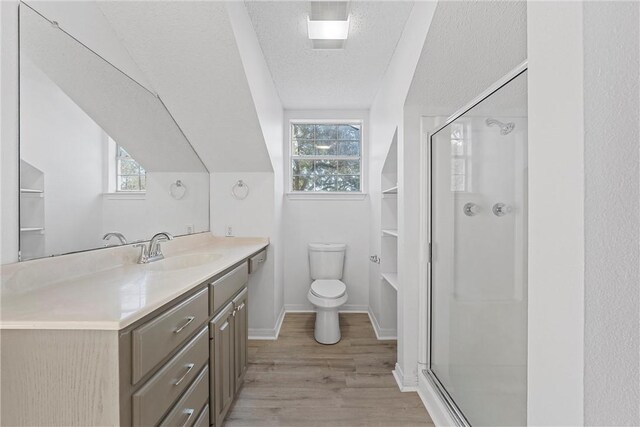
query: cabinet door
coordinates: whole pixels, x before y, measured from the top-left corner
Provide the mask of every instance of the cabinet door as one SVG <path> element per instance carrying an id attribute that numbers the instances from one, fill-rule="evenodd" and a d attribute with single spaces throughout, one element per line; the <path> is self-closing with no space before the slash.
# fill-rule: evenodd
<path id="1" fill-rule="evenodd" d="M 235 343 L 235 393 L 239 390 L 242 384 L 248 365 L 248 351 L 247 347 L 248 335 L 248 290 L 245 288 L 239 295 L 234 298 L 233 302 L 235 309 L 234 321 Z"/>
<path id="2" fill-rule="evenodd" d="M 211 382 L 211 393 L 214 409 L 211 413 L 211 423 L 217 427 L 220 427 L 231 404 L 235 393 L 234 348 L 234 308 L 233 303 L 229 303 L 211 322 L 212 332 L 213 376 Z"/>

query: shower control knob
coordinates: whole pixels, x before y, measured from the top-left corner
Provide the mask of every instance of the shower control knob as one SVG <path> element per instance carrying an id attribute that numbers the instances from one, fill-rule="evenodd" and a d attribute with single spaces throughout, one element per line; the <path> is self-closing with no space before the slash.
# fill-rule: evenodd
<path id="1" fill-rule="evenodd" d="M 469 202 L 464 205 L 463 210 L 464 214 L 468 216 L 473 216 L 477 215 L 480 211 L 480 207 L 474 203 Z"/>
<path id="2" fill-rule="evenodd" d="M 512 211 L 512 209 L 510 206 L 503 203 L 497 203 L 493 206 L 492 210 L 495 215 L 499 217 L 500 217 L 504 216 Z"/>

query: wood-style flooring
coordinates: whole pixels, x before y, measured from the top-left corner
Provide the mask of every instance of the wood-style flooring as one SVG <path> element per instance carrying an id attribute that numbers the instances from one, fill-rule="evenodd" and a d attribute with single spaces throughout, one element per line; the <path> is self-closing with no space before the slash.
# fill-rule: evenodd
<path id="1" fill-rule="evenodd" d="M 249 366 L 244 385 L 227 416 L 225 427 L 242 426 L 427 426 L 433 424 L 417 394 L 400 392 L 391 372 L 396 362 L 396 341 L 377 341 L 367 314 L 340 314 L 342 340 L 337 344 L 328 346 L 317 343 L 313 337 L 315 314 L 311 313 L 286 314 L 278 341 L 261 341 L 253 340 L 249 342 Z"/>

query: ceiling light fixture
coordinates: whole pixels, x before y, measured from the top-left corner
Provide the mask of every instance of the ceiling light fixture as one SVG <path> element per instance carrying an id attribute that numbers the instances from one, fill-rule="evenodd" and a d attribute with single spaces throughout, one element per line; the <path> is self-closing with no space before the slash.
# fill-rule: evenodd
<path id="1" fill-rule="evenodd" d="M 308 37 L 312 40 L 347 40 L 349 29 L 349 19 L 348 15 L 346 20 L 311 20 L 311 18 L 307 18 L 308 24 Z"/>

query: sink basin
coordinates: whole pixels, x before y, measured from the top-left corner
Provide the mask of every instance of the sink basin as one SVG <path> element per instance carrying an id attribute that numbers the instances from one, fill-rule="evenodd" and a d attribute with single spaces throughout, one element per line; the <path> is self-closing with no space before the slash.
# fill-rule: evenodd
<path id="1" fill-rule="evenodd" d="M 223 255 L 215 253 L 197 253 L 193 254 L 190 254 L 171 256 L 159 261 L 152 262 L 147 264 L 147 268 L 152 271 L 168 271 L 179 270 L 197 267 L 209 263 L 213 262 L 223 257 Z"/>

